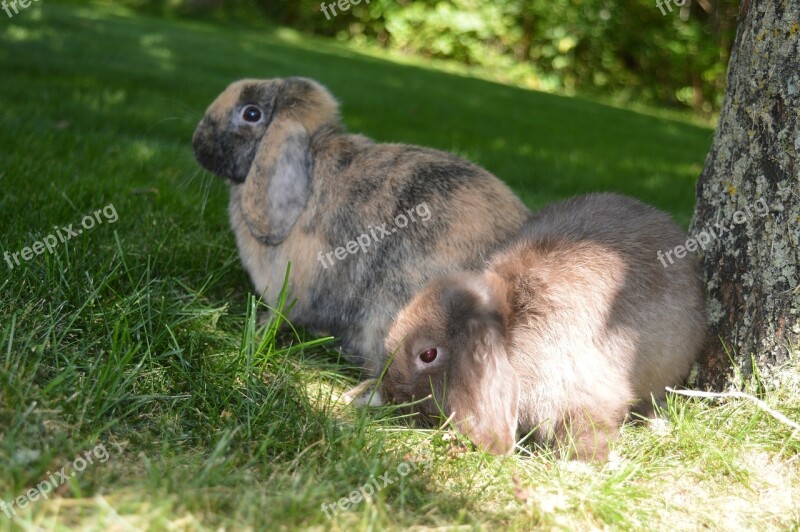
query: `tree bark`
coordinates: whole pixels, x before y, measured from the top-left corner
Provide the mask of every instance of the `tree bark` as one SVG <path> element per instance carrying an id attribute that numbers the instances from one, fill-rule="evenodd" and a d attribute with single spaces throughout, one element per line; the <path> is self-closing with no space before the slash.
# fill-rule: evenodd
<path id="1" fill-rule="evenodd" d="M 707 292 L 707 303 L 711 340 L 692 377 L 692 384 L 717 389 L 725 387 L 739 372 L 745 379 L 757 371 L 768 382 L 775 369 L 787 363 L 797 365 L 797 348 L 800 343 L 800 241 L 800 32 L 800 0 L 743 0 L 740 8 L 739 27 L 728 71 L 727 90 L 713 144 L 697 186 L 697 203 L 689 233 L 700 242 L 709 240 L 700 251 Z"/>

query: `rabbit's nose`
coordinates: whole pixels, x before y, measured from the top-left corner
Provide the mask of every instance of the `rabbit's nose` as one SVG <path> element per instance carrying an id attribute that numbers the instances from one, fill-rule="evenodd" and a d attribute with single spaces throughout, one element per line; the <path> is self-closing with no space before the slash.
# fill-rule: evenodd
<path id="1" fill-rule="evenodd" d="M 204 126 L 204 122 L 202 122 L 195 131 L 193 135 L 192 144 L 194 156 L 201 166 L 209 170 L 214 171 L 214 151 L 213 140 L 207 130 Z"/>
<path id="2" fill-rule="evenodd" d="M 205 131 L 205 120 L 203 120 L 198 126 L 194 132 L 192 140 L 193 149 L 196 155 L 200 151 L 202 146 L 207 143 L 207 139 L 208 135 Z"/>

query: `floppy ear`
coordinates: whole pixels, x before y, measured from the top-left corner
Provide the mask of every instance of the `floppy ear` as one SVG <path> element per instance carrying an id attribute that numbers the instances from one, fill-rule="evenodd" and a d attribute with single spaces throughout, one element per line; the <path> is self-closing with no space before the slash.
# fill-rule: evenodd
<path id="1" fill-rule="evenodd" d="M 261 142 L 243 186 L 243 215 L 252 234 L 265 244 L 276 245 L 285 240 L 304 209 L 310 193 L 310 180 L 309 169 L 310 163 L 309 150 L 310 136 L 302 123 L 287 116 L 280 116 L 280 110 L 276 110 L 276 116 L 270 124 Z"/>
<path id="2" fill-rule="evenodd" d="M 471 441 L 483 450 L 497 454 L 508 454 L 513 451 L 518 423 L 519 383 L 507 354 L 502 328 L 498 327 L 494 319 L 470 318 L 466 329 L 467 343 L 455 369 L 451 388 L 448 392 L 448 411 L 453 414 L 456 427 L 469 437 Z"/>

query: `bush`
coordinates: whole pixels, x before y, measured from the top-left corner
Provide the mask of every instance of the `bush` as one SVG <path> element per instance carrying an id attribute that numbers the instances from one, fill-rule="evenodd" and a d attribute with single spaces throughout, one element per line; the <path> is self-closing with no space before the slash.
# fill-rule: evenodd
<path id="1" fill-rule="evenodd" d="M 163 13 L 217 14 L 243 10 L 260 11 L 271 21 L 312 33 L 352 41 L 377 43 L 382 46 L 425 57 L 446 59 L 486 68 L 499 80 L 547 90 L 615 95 L 620 99 L 689 107 L 706 115 L 720 109 L 727 63 L 734 36 L 738 6 L 735 0 L 719 0 L 714 3 L 685 0 L 682 8 L 672 3 L 659 8 L 653 0 L 363 0 L 344 11 L 335 6 L 336 16 L 324 16 L 316 0 L 126 0 L 129 5 Z"/>

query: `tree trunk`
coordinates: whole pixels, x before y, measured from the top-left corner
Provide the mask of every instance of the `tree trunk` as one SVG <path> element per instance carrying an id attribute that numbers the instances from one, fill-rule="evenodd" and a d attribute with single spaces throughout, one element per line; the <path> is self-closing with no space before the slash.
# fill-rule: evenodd
<path id="1" fill-rule="evenodd" d="M 745 378 L 757 371 L 767 380 L 773 369 L 790 361 L 798 366 L 796 355 L 800 333 L 800 177 L 800 0 L 743 0 L 740 8 L 739 27 L 728 71 L 727 90 L 712 147 L 697 187 L 697 203 L 689 233 L 701 244 L 702 265 L 705 277 L 711 341 L 692 380 L 694 385 L 721 389 L 740 371 Z"/>

